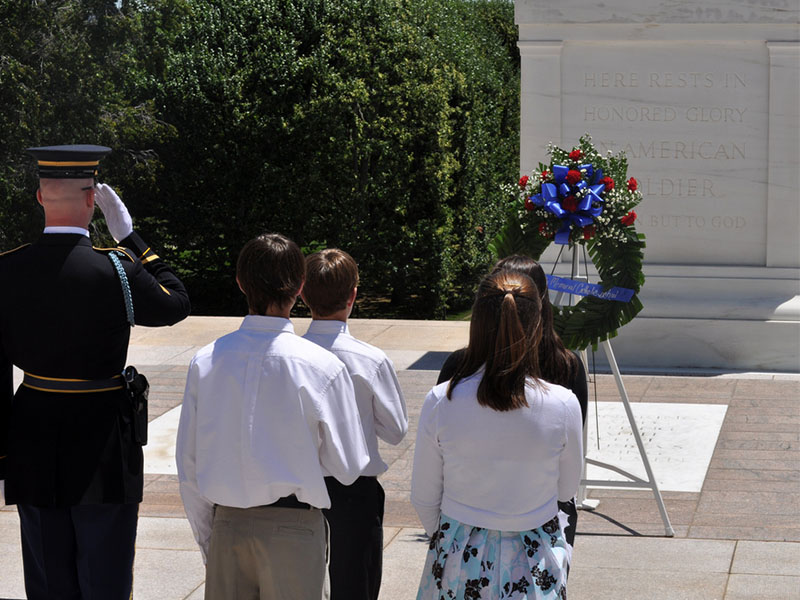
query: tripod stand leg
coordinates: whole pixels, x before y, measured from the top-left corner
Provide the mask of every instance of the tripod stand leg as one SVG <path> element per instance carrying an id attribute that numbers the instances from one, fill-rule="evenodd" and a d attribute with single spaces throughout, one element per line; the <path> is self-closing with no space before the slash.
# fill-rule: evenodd
<path id="1" fill-rule="evenodd" d="M 617 386 L 636 442 L 644 465 L 650 487 L 656 500 L 658 507 L 665 529 L 665 533 L 667 537 L 674 537 L 674 531 L 672 527 L 660 492 L 649 462 L 634 416 L 632 412 L 627 394 L 609 341 L 606 340 L 600 343 L 604 350 L 608 361 L 616 380 Z"/>
<path id="2" fill-rule="evenodd" d="M 579 510 L 594 510 L 599 504 L 599 500 L 595 499 L 588 499 L 586 496 L 587 486 L 583 483 L 587 478 L 587 463 L 585 459 L 587 453 L 588 437 L 588 430 L 586 422 L 584 422 L 583 435 L 584 461 L 582 475 L 582 482 L 579 487 L 578 494 L 576 498 L 576 505 Z M 584 367 L 584 371 L 587 375 L 587 381 L 589 371 L 587 361 L 587 353 L 585 349 L 578 352 L 579 358 L 582 362 Z"/>

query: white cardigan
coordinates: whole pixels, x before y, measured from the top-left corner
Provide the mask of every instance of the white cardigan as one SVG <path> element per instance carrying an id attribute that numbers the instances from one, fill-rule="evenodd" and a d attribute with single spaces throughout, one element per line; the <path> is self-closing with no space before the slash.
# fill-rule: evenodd
<path id="1" fill-rule="evenodd" d="M 541 387 L 534 387 L 531 380 L 525 390 L 529 407 L 503 412 L 479 405 L 476 392 L 483 374 L 482 369 L 457 384 L 450 401 L 446 396 L 448 381 L 436 386 L 427 394 L 419 420 L 412 476 L 411 500 L 427 533 L 431 536 L 437 529 L 440 512 L 465 524 L 501 531 L 524 531 L 541 526 L 557 515 L 557 500 L 566 501 L 574 497 L 580 483 L 583 460 L 581 411 L 576 396 L 566 388 L 541 381 Z"/>

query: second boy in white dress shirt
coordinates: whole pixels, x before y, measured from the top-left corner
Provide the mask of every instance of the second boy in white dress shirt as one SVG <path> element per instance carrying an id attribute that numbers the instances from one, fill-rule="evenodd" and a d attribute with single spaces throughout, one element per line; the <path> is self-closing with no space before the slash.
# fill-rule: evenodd
<path id="1" fill-rule="evenodd" d="M 358 270 L 355 262 L 346 252 L 336 249 L 327 249 L 312 255 L 306 260 L 307 272 L 302 297 L 311 310 L 313 321 L 304 337 L 331 351 L 345 364 L 353 382 L 359 414 L 371 460 L 357 481 L 350 485 L 344 485 L 332 477 L 325 478 L 332 505 L 325 513 L 331 529 L 331 547 L 330 572 L 332 600 L 377 600 L 380 587 L 382 564 L 384 492 L 376 477 L 388 469 L 378 451 L 378 437 L 395 446 L 403 439 L 408 429 L 407 409 L 392 363 L 383 351 L 351 336 L 347 324 L 357 294 Z"/>

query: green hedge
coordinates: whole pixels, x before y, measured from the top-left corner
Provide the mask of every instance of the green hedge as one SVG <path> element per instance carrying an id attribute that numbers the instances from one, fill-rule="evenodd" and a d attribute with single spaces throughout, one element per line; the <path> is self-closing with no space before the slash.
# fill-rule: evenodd
<path id="1" fill-rule="evenodd" d="M 343 247 L 357 259 L 361 270 L 362 316 L 438 317 L 469 302 L 476 279 L 492 258 L 486 246 L 502 223 L 502 185 L 518 173 L 519 67 L 512 2 L 456 0 L 163 0 L 123 2 L 121 13 L 112 2 L 45 2 L 6 2 L 0 11 L 0 26 L 14 35 L 0 42 L 3 64 L 0 97 L 6 107 L 0 117 L 0 213 L 3 219 L 0 248 L 35 236 L 42 219 L 32 207 L 35 177 L 21 150 L 28 145 L 78 142 L 107 144 L 117 151 L 103 166 L 104 178 L 119 189 L 144 235 L 182 272 L 197 314 L 235 314 L 245 309 L 232 278 L 237 251 L 248 238 L 266 230 L 283 232 L 309 251 L 324 246 Z"/>

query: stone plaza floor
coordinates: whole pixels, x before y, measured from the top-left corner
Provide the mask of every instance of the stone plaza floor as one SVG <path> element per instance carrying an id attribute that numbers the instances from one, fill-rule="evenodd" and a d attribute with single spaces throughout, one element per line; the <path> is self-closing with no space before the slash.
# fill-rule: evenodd
<path id="1" fill-rule="evenodd" d="M 675 534 L 667 537 L 652 491 L 608 487 L 587 489 L 587 499 L 599 501 L 597 509 L 581 511 L 569 584 L 570 599 L 719 600 L 800 599 L 800 374 L 736 373 L 680 373 L 629 374 L 621 364 L 624 384 Z M 136 600 L 197 600 L 203 597 L 204 569 L 181 506 L 174 466 L 174 436 L 188 362 L 198 348 L 239 326 L 240 318 L 192 317 L 174 327 L 157 329 L 134 328 L 128 361 L 147 375 L 151 383 L 151 443 L 147 446 L 144 502 L 141 506 L 135 570 Z M 427 541 L 409 499 L 416 424 L 423 401 L 447 353 L 466 344 L 469 323 L 386 320 L 352 320 L 352 334 L 385 350 L 394 362 L 408 405 L 410 425 L 409 435 L 397 447 L 381 443 L 382 455 L 391 468 L 380 478 L 386 493 L 384 570 L 381 600 L 413 600 L 425 557 Z M 602 373 L 591 377 L 587 454 L 643 476 L 637 447 L 631 437 L 614 376 Z M 24 598 L 16 509 L 0 505 L 0 600 Z M 616 476 L 590 469 L 588 476 L 597 480 Z M 304 333 L 309 320 L 296 319 L 296 332 Z"/>

